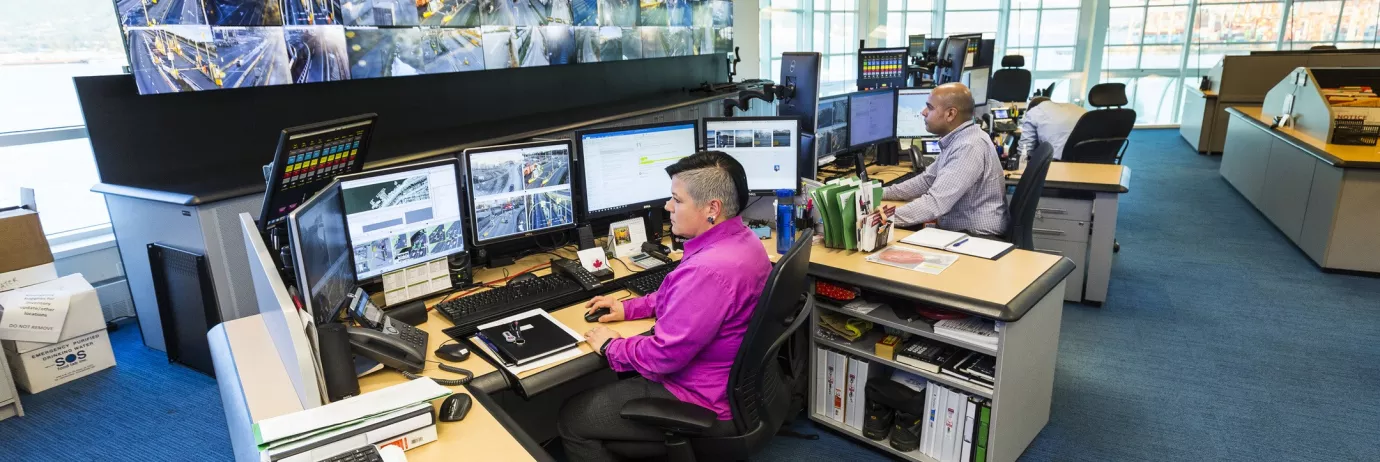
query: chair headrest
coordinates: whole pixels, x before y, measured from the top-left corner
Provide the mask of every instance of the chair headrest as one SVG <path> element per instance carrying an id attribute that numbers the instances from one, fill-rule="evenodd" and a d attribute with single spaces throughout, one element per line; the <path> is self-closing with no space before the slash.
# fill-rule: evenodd
<path id="1" fill-rule="evenodd" d="M 1124 106 L 1128 104 L 1128 100 L 1126 94 L 1126 88 L 1124 83 L 1103 83 L 1094 86 L 1089 90 L 1088 100 L 1091 105 L 1097 107 Z"/>
<path id="2" fill-rule="evenodd" d="M 1025 63 L 1024 57 L 1020 55 L 1009 55 L 1003 57 L 1001 61 L 1001 66 L 1004 67 L 1017 67 L 1015 68 L 1023 67 Z"/>

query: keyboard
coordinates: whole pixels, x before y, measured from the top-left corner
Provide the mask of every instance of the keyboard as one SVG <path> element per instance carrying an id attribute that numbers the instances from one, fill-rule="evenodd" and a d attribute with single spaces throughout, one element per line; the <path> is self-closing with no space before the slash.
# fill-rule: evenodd
<path id="1" fill-rule="evenodd" d="M 678 266 L 679 261 L 665 264 L 622 278 L 620 282 L 623 288 L 640 296 L 643 296 L 658 291 L 665 277 Z"/>
<path id="2" fill-rule="evenodd" d="M 382 456 L 376 447 L 372 445 L 368 445 L 339 454 L 326 459 L 322 462 L 383 462 Z"/>
<path id="3" fill-rule="evenodd" d="M 906 173 L 899 177 L 895 179 L 885 183 L 885 186 L 888 186 L 901 183 L 910 179 L 921 173 L 920 172 L 912 171 Z"/>
<path id="4" fill-rule="evenodd" d="M 443 302 L 436 305 L 436 311 L 456 325 L 443 331 L 452 338 L 459 338 L 475 331 L 479 325 L 510 315 L 536 308 L 547 310 L 558 309 L 599 294 L 586 292 L 579 283 L 562 275 L 551 274 L 524 281 L 510 282 L 504 286 Z"/>

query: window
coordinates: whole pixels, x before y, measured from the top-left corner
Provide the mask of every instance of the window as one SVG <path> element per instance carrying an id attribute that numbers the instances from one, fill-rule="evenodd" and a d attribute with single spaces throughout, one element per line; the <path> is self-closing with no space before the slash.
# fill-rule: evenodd
<path id="1" fill-rule="evenodd" d="M 83 120 L 71 80 L 73 76 L 119 73 L 127 63 L 114 12 L 114 3 L 108 0 L 72 0 L 61 3 L 61 14 L 55 14 L 51 2 L 0 1 L 0 29 L 7 32 L 0 36 L 0 166 L 0 205 L 16 205 L 18 187 L 34 187 L 45 233 L 52 234 L 107 224 L 109 220 L 102 196 L 89 191 L 98 178 L 89 143 L 84 137 Z M 47 130 L 52 136 L 35 136 L 35 130 Z"/>
<path id="2" fill-rule="evenodd" d="M 929 37 L 933 37 L 934 0 L 889 0 L 887 4 L 886 21 L 886 47 L 904 47 L 909 45 L 909 35 L 925 35 Z"/>
<path id="3" fill-rule="evenodd" d="M 799 51 L 816 51 L 823 55 L 821 81 L 828 82 L 851 80 L 856 75 L 857 29 L 857 0 L 762 0 L 762 49 L 765 78 L 774 78 L 779 75 L 781 53 Z"/>
<path id="4" fill-rule="evenodd" d="M 1007 30 L 1005 51 L 1007 55 L 1020 54 L 1026 58 L 1027 68 L 1036 71 L 1072 71 L 1075 66 L 1075 48 L 1079 26 L 1079 2 L 1066 0 L 1012 0 Z"/>
<path id="5" fill-rule="evenodd" d="M 858 39 L 857 24 L 858 20 L 857 0 L 814 0 L 816 11 L 814 15 L 817 29 L 822 25 L 827 34 L 815 34 L 820 38 L 827 36 L 827 41 L 815 49 L 824 55 L 822 80 L 833 82 L 854 80 L 856 76 L 856 56 L 858 48 Z"/>
<path id="6" fill-rule="evenodd" d="M 1297 0 L 1292 7 L 1285 28 L 1283 49 L 1305 50 L 1318 45 L 1333 45 L 1339 48 L 1367 48 L 1376 46 L 1377 36 L 1377 24 L 1380 24 L 1380 0 Z"/>

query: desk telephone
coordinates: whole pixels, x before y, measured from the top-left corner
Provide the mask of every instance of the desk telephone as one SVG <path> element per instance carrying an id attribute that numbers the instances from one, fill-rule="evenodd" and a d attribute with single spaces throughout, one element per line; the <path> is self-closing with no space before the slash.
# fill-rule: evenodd
<path id="1" fill-rule="evenodd" d="M 412 373 L 420 373 L 424 368 L 429 336 L 427 332 L 389 317 L 370 302 L 366 293 L 359 288 L 354 293 L 349 314 L 361 327 L 347 327 L 347 331 L 352 348 L 359 354 L 377 361 L 385 366 Z"/>

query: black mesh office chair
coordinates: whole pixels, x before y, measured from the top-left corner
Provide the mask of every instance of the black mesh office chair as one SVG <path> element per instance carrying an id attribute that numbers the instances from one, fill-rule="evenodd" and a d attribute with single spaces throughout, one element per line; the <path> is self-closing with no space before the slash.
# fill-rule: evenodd
<path id="1" fill-rule="evenodd" d="M 809 306 L 800 300 L 807 288 L 806 275 L 811 254 L 813 230 L 807 228 L 797 238 L 794 245 L 776 264 L 768 278 L 733 364 L 727 384 L 729 401 L 737 436 L 725 437 L 707 437 L 699 436 L 718 419 L 714 411 L 675 399 L 645 398 L 628 401 L 621 410 L 622 417 L 664 429 L 667 435 L 666 443 L 630 442 L 607 442 L 605 447 L 624 458 L 662 458 L 677 462 L 735 460 L 744 460 L 761 449 L 776 434 L 791 412 L 791 397 L 785 381 L 786 374 L 776 357 L 779 349 L 809 317 Z"/>
<path id="2" fill-rule="evenodd" d="M 1029 99 L 1032 85 L 1032 75 L 1030 71 L 1022 68 L 1024 64 L 1024 56 L 1016 55 L 1010 55 L 1002 58 L 1001 64 L 1003 68 L 993 74 L 989 83 L 989 99 L 1005 102 L 1024 102 Z"/>
<path id="3" fill-rule="evenodd" d="M 1129 136 L 1135 122 L 1136 114 L 1134 110 L 1122 107 L 1128 104 L 1124 83 L 1105 83 L 1094 86 L 1089 92 L 1088 99 L 1089 103 L 1098 109 L 1085 113 L 1078 121 L 1067 139 L 1061 160 L 1069 162 L 1120 164 L 1122 156 L 1129 144 Z"/>
<path id="4" fill-rule="evenodd" d="M 1043 193 L 1043 189 L 1049 168 L 1053 159 L 1053 149 L 1051 143 L 1043 142 L 1038 144 L 1031 154 L 1014 192 L 1008 209 L 1009 213 L 1007 236 L 1015 247 L 1026 250 L 1034 250 L 1032 230 L 1038 202 Z"/>

